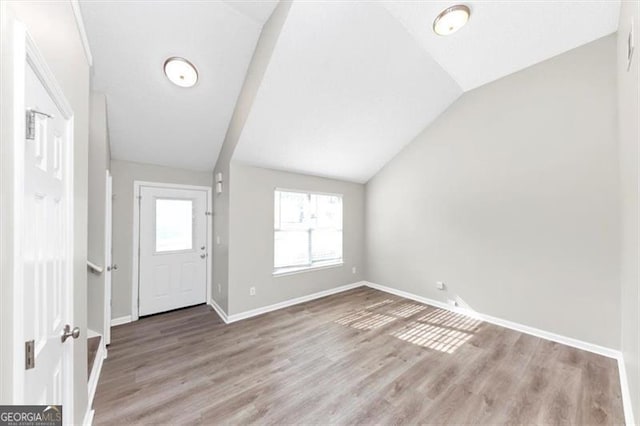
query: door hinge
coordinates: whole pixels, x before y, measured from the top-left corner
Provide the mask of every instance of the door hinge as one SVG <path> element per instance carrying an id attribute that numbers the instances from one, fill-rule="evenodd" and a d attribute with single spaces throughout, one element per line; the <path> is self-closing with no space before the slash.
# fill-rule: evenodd
<path id="1" fill-rule="evenodd" d="M 36 110 L 30 109 L 26 109 L 26 122 L 25 120 L 26 128 L 26 133 L 25 137 L 29 140 L 34 140 L 36 135 L 35 126 L 35 114 L 41 115 L 48 118 L 54 118 L 50 115 Z"/>
<path id="2" fill-rule="evenodd" d="M 25 341 L 25 370 L 32 369 L 35 367 L 35 350 L 34 352 L 35 340 Z"/>

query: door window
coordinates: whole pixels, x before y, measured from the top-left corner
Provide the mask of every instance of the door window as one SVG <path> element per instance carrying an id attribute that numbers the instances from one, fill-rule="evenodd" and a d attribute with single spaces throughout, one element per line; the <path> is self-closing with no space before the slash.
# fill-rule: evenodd
<path id="1" fill-rule="evenodd" d="M 177 199 L 165 199 L 157 198 L 155 206 L 156 213 L 155 234 L 155 248 L 156 252 L 172 252 L 189 250 L 193 250 L 193 200 Z"/>

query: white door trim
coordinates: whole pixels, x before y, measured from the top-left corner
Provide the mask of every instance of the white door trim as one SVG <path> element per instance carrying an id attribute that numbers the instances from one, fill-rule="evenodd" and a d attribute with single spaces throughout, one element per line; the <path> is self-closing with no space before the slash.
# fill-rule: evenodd
<path id="1" fill-rule="evenodd" d="M 133 243 L 132 280 L 131 321 L 136 321 L 139 317 L 139 305 L 138 301 L 139 291 L 139 251 L 140 207 L 138 197 L 142 186 L 149 187 L 173 189 L 196 190 L 206 191 L 207 195 L 207 218 L 206 222 L 207 226 L 207 236 L 206 238 L 209 255 L 207 259 L 206 288 L 206 301 L 210 300 L 211 296 L 212 262 L 211 263 L 212 243 L 212 188 L 206 186 L 188 185 L 142 181 L 134 180 L 133 203 Z"/>
<path id="2" fill-rule="evenodd" d="M 3 278 L 11 278 L 12 298 L 13 307 L 10 311 L 12 320 L 11 386 L 13 395 L 11 404 L 24 404 L 24 336 L 22 312 L 24 279 L 22 271 L 24 259 L 22 255 L 24 204 L 23 194 L 25 179 L 24 161 L 25 127 L 25 65 L 29 64 L 65 120 L 68 120 L 70 147 L 67 151 L 67 164 L 73 164 L 73 153 L 74 139 L 73 126 L 74 116 L 72 108 L 63 93 L 61 87 L 32 38 L 26 29 L 25 25 L 12 19 L 9 26 L 12 42 L 11 47 L 12 53 L 2 58 L 8 62 L 6 70 L 9 71 L 8 81 L 3 81 L 3 88 L 8 91 L 2 95 L 11 99 L 11 109 L 1 116 L 9 127 L 6 142 L 3 138 L 2 156 L 8 155 L 8 167 L 2 167 L 3 201 L 8 201 L 7 220 L 2 220 L 2 235 L 8 239 L 7 244 L 2 248 L 7 248 L 12 257 L 5 265 L 3 261 Z M 73 398 L 73 346 L 70 344 L 65 347 L 64 383 L 65 407 L 65 423 L 73 423 Z M 73 167 L 70 167 L 66 183 L 68 228 L 70 241 L 67 245 L 68 255 L 67 276 L 73 279 L 74 240 L 73 215 L 74 194 L 73 189 Z M 73 324 L 73 302 L 65 303 L 66 309 L 63 315 L 68 324 Z"/>
<path id="3" fill-rule="evenodd" d="M 105 238 L 104 243 L 105 256 L 104 260 L 105 276 L 104 301 L 104 314 L 103 331 L 104 335 L 102 341 L 105 348 L 105 357 L 106 355 L 106 345 L 110 344 L 111 324 L 111 317 L 112 313 L 111 309 L 112 287 L 112 243 L 112 178 L 110 170 L 106 170 L 105 177 Z"/>

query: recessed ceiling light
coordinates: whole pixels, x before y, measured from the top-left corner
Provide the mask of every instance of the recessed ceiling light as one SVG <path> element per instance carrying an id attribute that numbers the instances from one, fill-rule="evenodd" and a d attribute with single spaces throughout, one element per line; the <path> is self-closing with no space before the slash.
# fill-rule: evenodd
<path id="1" fill-rule="evenodd" d="M 433 29 L 436 34 L 443 36 L 453 34 L 466 24 L 470 15 L 470 9 L 465 5 L 455 5 L 443 10 L 435 19 L 433 23 Z"/>
<path id="2" fill-rule="evenodd" d="M 181 87 L 191 87 L 196 84 L 198 77 L 198 73 L 194 65 L 186 59 L 179 57 L 171 57 L 166 60 L 164 64 L 164 73 L 171 82 Z"/>

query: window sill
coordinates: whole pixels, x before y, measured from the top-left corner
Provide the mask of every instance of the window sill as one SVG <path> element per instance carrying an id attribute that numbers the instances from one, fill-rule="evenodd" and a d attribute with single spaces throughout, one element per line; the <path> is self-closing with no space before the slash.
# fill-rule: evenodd
<path id="1" fill-rule="evenodd" d="M 315 265 L 309 266 L 298 267 L 282 268 L 274 271 L 272 275 L 275 277 L 285 276 L 307 272 L 316 271 L 326 269 L 334 268 L 343 266 L 345 262 L 341 261 L 329 262 L 320 263 Z"/>

